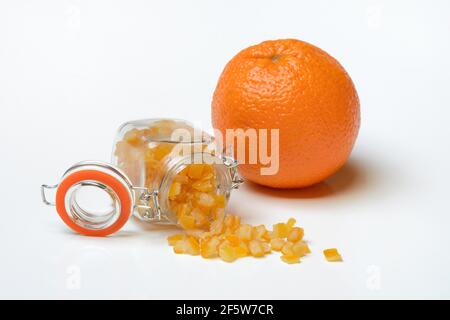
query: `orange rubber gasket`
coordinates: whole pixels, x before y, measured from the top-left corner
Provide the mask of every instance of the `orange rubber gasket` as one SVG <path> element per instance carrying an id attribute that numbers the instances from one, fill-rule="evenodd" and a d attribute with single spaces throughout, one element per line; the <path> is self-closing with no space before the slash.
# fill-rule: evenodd
<path id="1" fill-rule="evenodd" d="M 128 189 L 116 178 L 104 172 L 93 170 L 83 170 L 74 173 L 66 177 L 60 184 L 56 193 L 56 209 L 59 215 L 66 224 L 73 230 L 81 234 L 89 236 L 96 236 L 100 237 L 107 236 L 116 232 L 124 226 L 130 216 L 132 207 L 131 198 Z M 104 229 L 97 230 L 85 228 L 75 223 L 68 213 L 65 206 L 65 200 L 66 194 L 71 187 L 77 183 L 87 180 L 96 181 L 110 187 L 116 194 L 120 202 L 120 211 L 118 219 L 110 226 Z"/>

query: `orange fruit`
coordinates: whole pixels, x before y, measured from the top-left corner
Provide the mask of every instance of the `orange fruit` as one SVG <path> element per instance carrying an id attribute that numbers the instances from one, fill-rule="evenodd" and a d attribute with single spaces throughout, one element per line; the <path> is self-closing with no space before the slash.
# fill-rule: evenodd
<path id="1" fill-rule="evenodd" d="M 279 171 L 273 175 L 261 175 L 261 162 L 240 164 L 240 172 L 246 179 L 262 185 L 278 188 L 291 188 L 304 187 L 320 182 L 337 171 L 348 159 L 359 131 L 360 121 L 359 99 L 352 80 L 339 62 L 324 51 L 308 43 L 293 39 L 268 41 L 246 48 L 229 61 L 219 79 L 212 101 L 212 121 L 214 128 L 219 129 L 225 138 L 225 129 L 279 129 Z M 248 153 L 248 142 L 245 149 Z"/>

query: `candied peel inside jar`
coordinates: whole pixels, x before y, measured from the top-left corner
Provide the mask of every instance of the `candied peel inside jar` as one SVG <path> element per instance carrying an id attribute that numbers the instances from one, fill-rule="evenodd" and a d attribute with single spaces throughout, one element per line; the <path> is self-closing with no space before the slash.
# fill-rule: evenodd
<path id="1" fill-rule="evenodd" d="M 211 225 L 214 221 L 223 219 L 223 214 L 230 191 L 218 186 L 227 184 L 222 178 L 216 164 L 204 163 L 204 155 L 214 156 L 213 139 L 204 132 L 195 132 L 195 128 L 183 121 L 173 120 L 157 120 L 149 123 L 132 123 L 131 128 L 125 128 L 123 136 L 117 141 L 114 153 L 115 161 L 119 167 L 126 173 L 135 185 L 145 187 L 151 190 L 159 189 L 158 205 L 167 221 L 175 223 L 186 230 L 210 230 Z M 149 210 L 138 208 L 138 216 L 144 218 L 149 215 Z M 176 131 L 183 134 L 175 135 Z"/>

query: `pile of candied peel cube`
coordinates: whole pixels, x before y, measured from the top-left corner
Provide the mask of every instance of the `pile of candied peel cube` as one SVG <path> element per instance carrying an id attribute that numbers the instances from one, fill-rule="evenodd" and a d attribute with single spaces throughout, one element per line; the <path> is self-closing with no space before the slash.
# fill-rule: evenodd
<path id="1" fill-rule="evenodd" d="M 225 197 L 216 193 L 215 176 L 215 171 L 213 166 L 205 164 L 189 164 L 180 173 L 175 176 L 169 191 L 169 200 L 172 209 L 176 214 L 179 226 L 184 229 L 184 233 L 176 234 L 168 237 L 168 244 L 172 246 L 175 253 L 199 256 L 207 259 L 214 258 L 219 258 L 227 262 L 232 262 L 240 258 L 249 257 L 259 258 L 274 252 L 280 252 L 282 261 L 289 264 L 299 263 L 301 258 L 312 252 L 304 239 L 304 230 L 296 225 L 296 220 L 292 217 L 285 223 L 276 223 L 270 231 L 263 225 L 254 226 L 241 223 L 239 216 L 229 214 L 225 215 Z M 324 251 L 325 259 L 331 262 L 343 261 L 337 249 L 328 249 Z"/>
<path id="2" fill-rule="evenodd" d="M 253 257 L 258 258 L 270 254 L 275 251 L 281 253 L 281 260 L 289 264 L 299 263 L 301 258 L 311 253 L 307 243 L 303 240 L 304 232 L 302 228 L 295 226 L 296 220 L 291 218 L 285 223 L 278 223 L 273 226 L 272 230 L 268 230 L 264 225 L 253 226 L 248 224 L 241 224 L 239 216 L 233 215 L 226 215 L 223 220 L 216 220 L 213 225 L 210 231 L 187 231 L 182 234 L 176 234 L 168 237 L 168 244 L 172 246 L 175 253 L 201 256 L 206 259 L 213 258 L 219 258 L 227 262 L 232 262 L 240 258 L 247 257 Z M 331 262 L 343 261 L 337 249 L 328 249 L 324 251 L 326 259 Z"/>

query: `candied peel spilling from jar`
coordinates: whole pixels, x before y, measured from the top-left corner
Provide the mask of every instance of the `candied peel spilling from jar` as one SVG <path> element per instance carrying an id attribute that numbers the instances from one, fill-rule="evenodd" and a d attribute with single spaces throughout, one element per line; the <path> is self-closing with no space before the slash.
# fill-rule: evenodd
<path id="1" fill-rule="evenodd" d="M 196 256 L 200 256 L 205 259 L 218 258 L 226 262 L 233 262 L 240 258 L 249 257 L 259 258 L 275 252 L 280 252 L 282 261 L 288 264 L 298 264 L 303 257 L 311 253 L 309 246 L 304 240 L 304 230 L 296 225 L 296 220 L 292 217 L 285 223 L 278 223 L 273 225 L 272 230 L 268 230 L 265 225 L 254 226 L 242 223 L 239 216 L 229 214 L 225 215 L 225 200 L 214 193 L 215 188 L 214 179 L 205 179 L 214 173 L 214 169 L 205 165 L 201 166 L 202 174 L 196 172 L 201 168 L 190 165 L 183 170 L 175 179 L 170 189 L 172 207 L 176 209 L 177 215 L 181 226 L 185 229 L 183 233 L 175 234 L 168 237 L 168 243 L 176 254 L 184 254 Z M 325 255 L 328 261 L 343 261 L 336 249 L 325 251 Z M 214 214 L 204 214 L 206 208 L 214 208 Z M 207 195 L 198 196 L 198 192 L 208 192 Z M 208 180 L 206 188 L 202 179 Z M 201 223 L 209 217 L 209 223 Z M 193 202 L 188 200 L 198 198 Z M 181 187 L 180 181 L 184 181 Z M 206 226 L 208 228 L 198 229 Z M 202 186 L 201 190 L 197 186 Z"/>
<path id="2" fill-rule="evenodd" d="M 213 221 L 220 220 L 224 217 L 222 214 L 226 202 L 225 195 L 216 193 L 215 172 L 213 165 L 201 164 L 189 164 L 181 172 L 174 177 L 174 180 L 169 190 L 169 201 L 171 210 L 175 213 L 179 224 L 183 229 L 188 230 L 196 229 L 209 230 Z"/>
<path id="3" fill-rule="evenodd" d="M 276 223 L 270 231 L 263 225 L 254 226 L 242 223 L 237 215 L 225 214 L 227 195 L 219 191 L 216 166 L 209 164 L 199 163 L 185 165 L 173 175 L 167 194 L 167 199 L 160 199 L 166 202 L 171 213 L 177 225 L 184 229 L 183 233 L 175 234 L 168 237 L 168 242 L 176 254 L 184 254 L 202 257 L 206 259 L 217 258 L 227 262 L 232 262 L 245 257 L 259 258 L 278 251 L 282 261 L 289 264 L 295 264 L 300 263 L 301 258 L 311 253 L 309 246 L 303 239 L 304 230 L 296 225 L 296 220 L 291 218 L 285 223 Z M 119 166 L 129 175 L 132 181 L 140 181 L 142 173 L 142 164 L 145 170 L 143 185 L 151 187 L 167 170 L 166 165 L 172 157 L 177 157 L 174 153 L 176 141 L 169 141 L 170 134 L 181 125 L 177 122 L 164 120 L 157 122 L 150 127 L 141 129 L 135 128 L 127 132 L 116 145 L 115 155 Z M 323 252 L 328 261 L 343 261 L 335 249 Z M 209 149 L 208 143 L 200 142 L 189 144 L 193 154 L 199 146 L 202 153 Z M 191 130 L 191 126 L 184 129 Z"/>

